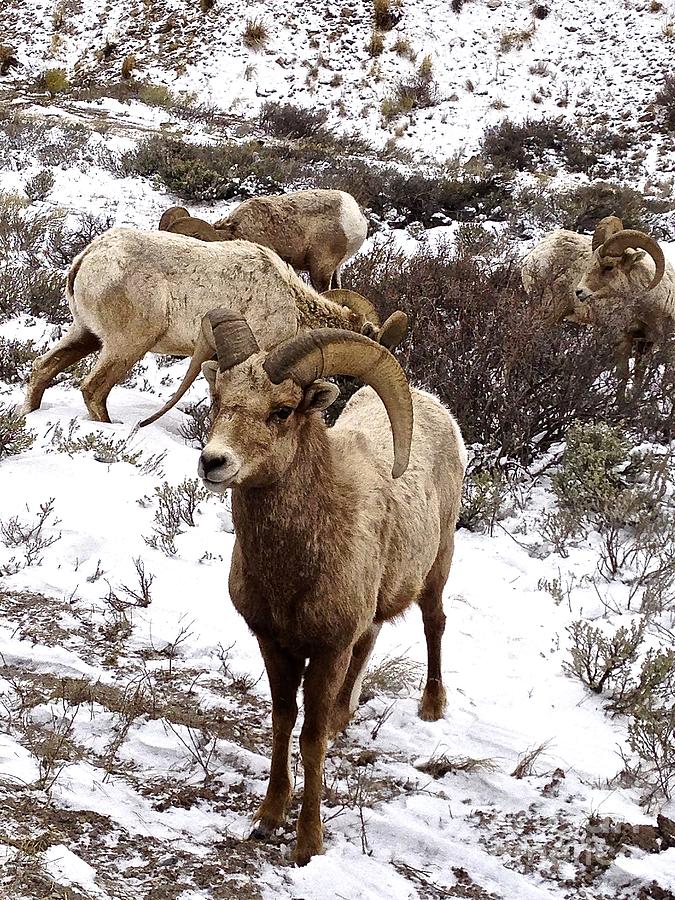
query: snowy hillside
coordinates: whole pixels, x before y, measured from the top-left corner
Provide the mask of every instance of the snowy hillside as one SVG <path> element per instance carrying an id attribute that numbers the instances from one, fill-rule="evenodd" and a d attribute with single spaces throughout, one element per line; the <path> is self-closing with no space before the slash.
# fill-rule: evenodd
<path id="1" fill-rule="evenodd" d="M 15 47 L 19 65 L 11 77 L 21 82 L 37 78 L 45 66 L 64 68 L 73 85 L 100 89 L 101 82 L 120 82 L 124 59 L 134 57 L 133 78 L 195 97 L 239 118 L 252 117 L 266 100 L 328 109 L 331 124 L 356 129 L 380 146 L 398 127 L 402 146 L 442 159 L 475 152 L 483 129 L 505 117 L 553 115 L 582 120 L 584 127 L 610 122 L 622 129 L 637 129 L 643 143 L 650 140 L 654 98 L 662 77 L 671 69 L 675 34 L 674 0 L 631 0 L 611 8 L 601 0 L 530 3 L 523 0 L 471 0 L 452 4 L 443 0 L 403 0 L 391 3 L 391 16 L 383 17 L 382 28 L 374 24 L 372 3 L 364 0 L 322 4 L 289 4 L 279 0 L 242 6 L 229 0 L 199 3 L 195 0 L 110 3 L 70 0 L 35 2 L 9 0 L 0 16 L 2 41 Z M 411 77 L 427 53 L 433 62 L 437 102 L 415 114 L 383 122 L 382 101 L 394 94 L 399 81 Z M 257 45 L 245 46 L 247 23 L 261 24 L 264 33 Z M 373 56 L 372 31 L 382 34 L 382 51 Z M 672 172 L 673 164 L 658 154 L 659 169 Z"/>
<path id="2" fill-rule="evenodd" d="M 379 26 L 371 2 L 236 5 L 227 0 L 181 0 L 94 4 L 86 0 L 8 0 L 0 10 L 0 692 L 0 900 L 219 900 L 223 898 L 392 900 L 672 900 L 675 893 L 675 483 L 673 407 L 657 353 L 649 370 L 644 399 L 617 411 L 610 351 L 583 329 L 541 334 L 520 287 L 517 261 L 542 233 L 560 225 L 588 231 L 609 212 L 655 235 L 675 265 L 675 85 L 668 86 L 675 36 L 675 0 L 623 3 L 405 0 L 379 3 Z M 445 595 L 444 675 L 449 705 L 444 720 L 426 724 L 416 714 L 427 659 L 421 618 L 416 608 L 381 631 L 355 720 L 329 748 L 323 793 L 326 854 L 297 869 L 291 856 L 303 779 L 296 729 L 292 748 L 296 795 L 288 824 L 267 843 L 250 841 L 251 819 L 266 789 L 271 745 L 271 700 L 258 645 L 228 600 L 227 578 L 234 539 L 228 503 L 204 492 L 196 478 L 208 389 L 201 377 L 177 408 L 147 430 L 134 427 L 172 394 L 187 362 L 149 354 L 110 395 L 111 425 L 89 421 L 79 388 L 91 360 L 60 377 L 36 412 L 17 418 L 31 364 L 69 325 L 62 286 L 69 261 L 91 239 L 113 224 L 155 229 L 161 212 L 178 201 L 211 221 L 249 194 L 310 186 L 342 187 L 359 197 L 372 231 L 344 282 L 374 299 L 383 314 L 404 307 L 415 326 L 399 357 L 413 380 L 437 392 L 458 417 L 473 452 L 456 552 Z"/>

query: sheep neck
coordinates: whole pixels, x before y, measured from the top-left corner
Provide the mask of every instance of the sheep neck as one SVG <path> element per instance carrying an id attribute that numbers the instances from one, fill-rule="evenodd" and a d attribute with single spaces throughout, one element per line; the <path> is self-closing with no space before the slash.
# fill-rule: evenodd
<path id="1" fill-rule="evenodd" d="M 308 416 L 298 437 L 298 450 L 291 464 L 280 480 L 268 486 L 252 488 L 238 487 L 232 490 L 232 510 L 237 542 L 250 571 L 258 572 L 260 578 L 286 578 L 307 583 L 319 572 L 327 541 L 332 545 L 336 542 L 336 531 L 341 536 L 348 532 L 354 514 L 355 494 L 354 476 L 342 460 L 326 427 L 318 416 Z"/>

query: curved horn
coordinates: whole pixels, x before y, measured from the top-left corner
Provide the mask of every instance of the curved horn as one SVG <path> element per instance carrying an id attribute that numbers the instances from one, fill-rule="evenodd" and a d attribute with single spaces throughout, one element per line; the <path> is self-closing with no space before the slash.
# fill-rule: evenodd
<path id="1" fill-rule="evenodd" d="M 159 224 L 159 230 L 169 230 L 170 226 L 176 221 L 185 218 L 190 218 L 190 214 L 189 211 L 181 207 L 171 207 L 162 214 Z"/>
<path id="2" fill-rule="evenodd" d="M 245 318 L 238 313 L 223 309 L 215 309 L 208 314 L 209 322 L 212 328 L 219 369 L 223 372 L 244 361 L 259 351 L 259 346 Z"/>
<path id="3" fill-rule="evenodd" d="M 386 319 L 379 331 L 377 338 L 378 343 L 379 343 L 391 351 L 400 344 L 406 336 L 408 328 L 408 317 L 403 311 L 397 310 Z"/>
<path id="4" fill-rule="evenodd" d="M 339 305 L 345 306 L 354 312 L 362 316 L 364 320 L 369 322 L 378 327 L 381 324 L 378 312 L 369 300 L 356 292 L 344 289 L 334 289 L 323 292 L 321 296 Z"/>
<path id="5" fill-rule="evenodd" d="M 208 314 L 203 317 L 200 330 L 195 344 L 195 348 L 188 368 L 181 384 L 173 396 L 166 402 L 162 408 L 152 415 L 139 423 L 139 427 L 144 427 L 154 422 L 175 406 L 191 386 L 200 373 L 202 364 L 208 360 L 212 359 L 216 353 L 215 341 Z"/>
<path id="6" fill-rule="evenodd" d="M 278 384 L 289 377 L 303 388 L 322 377 L 340 374 L 358 378 L 373 388 L 384 403 L 392 429 L 394 448 L 393 478 L 399 478 L 405 471 L 409 462 L 413 425 L 413 411 L 410 390 L 403 370 L 387 349 L 365 336 L 344 329 L 324 328 L 306 332 L 282 344 L 269 353 L 264 364 L 264 369 L 272 382 Z"/>
<path id="7" fill-rule="evenodd" d="M 221 238 L 217 231 L 208 223 L 204 220 L 194 217 L 184 217 L 173 221 L 166 230 L 171 233 L 184 235 L 208 242 L 219 241 Z"/>
<path id="8" fill-rule="evenodd" d="M 158 412 L 139 423 L 141 427 L 151 424 L 176 405 L 191 386 L 201 371 L 202 364 L 216 356 L 221 371 L 244 360 L 253 353 L 258 352 L 258 345 L 247 323 L 239 314 L 223 309 L 213 309 L 203 317 L 191 361 L 181 384 L 176 392 Z"/>
<path id="9" fill-rule="evenodd" d="M 615 216 L 609 216 L 600 220 L 597 225 L 592 238 L 592 252 L 597 249 L 612 235 L 624 229 L 621 219 Z"/>
<path id="10" fill-rule="evenodd" d="M 611 236 L 603 243 L 599 249 L 600 256 L 613 255 L 619 255 L 628 248 L 643 249 L 650 255 L 655 264 L 656 270 L 651 283 L 646 289 L 650 290 L 659 284 L 665 274 L 665 260 L 663 252 L 657 242 L 650 236 L 638 230 L 626 229 Z"/>

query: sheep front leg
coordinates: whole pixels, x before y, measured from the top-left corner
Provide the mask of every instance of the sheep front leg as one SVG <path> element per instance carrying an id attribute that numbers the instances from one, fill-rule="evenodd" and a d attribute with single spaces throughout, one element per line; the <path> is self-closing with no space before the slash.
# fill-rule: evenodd
<path id="1" fill-rule="evenodd" d="M 341 652 L 326 651 L 310 658 L 304 681 L 304 696 L 305 716 L 300 738 L 300 745 L 305 775 L 303 799 L 297 830 L 297 843 L 295 857 L 298 865 L 306 865 L 312 856 L 323 853 L 323 837 L 320 808 L 323 783 L 323 772 L 327 741 L 329 717 L 339 689 L 344 681 L 352 654 L 352 646 Z"/>
<path id="2" fill-rule="evenodd" d="M 252 838 L 266 838 L 285 821 L 290 805 L 292 794 L 290 763 L 290 749 L 292 732 L 297 716 L 297 694 L 305 664 L 304 659 L 291 656 L 270 639 L 257 636 L 269 680 L 272 697 L 272 713 L 273 741 L 269 781 L 265 797 L 254 818 L 257 824 L 252 833 Z"/>

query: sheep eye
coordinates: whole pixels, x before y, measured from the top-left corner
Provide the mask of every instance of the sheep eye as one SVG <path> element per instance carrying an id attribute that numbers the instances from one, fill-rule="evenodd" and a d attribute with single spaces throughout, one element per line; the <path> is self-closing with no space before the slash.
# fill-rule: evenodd
<path id="1" fill-rule="evenodd" d="M 288 406 L 284 406 L 277 409 L 272 412 L 269 417 L 268 421 L 273 422 L 278 422 L 287 420 L 292 414 L 295 411 L 293 407 Z"/>

